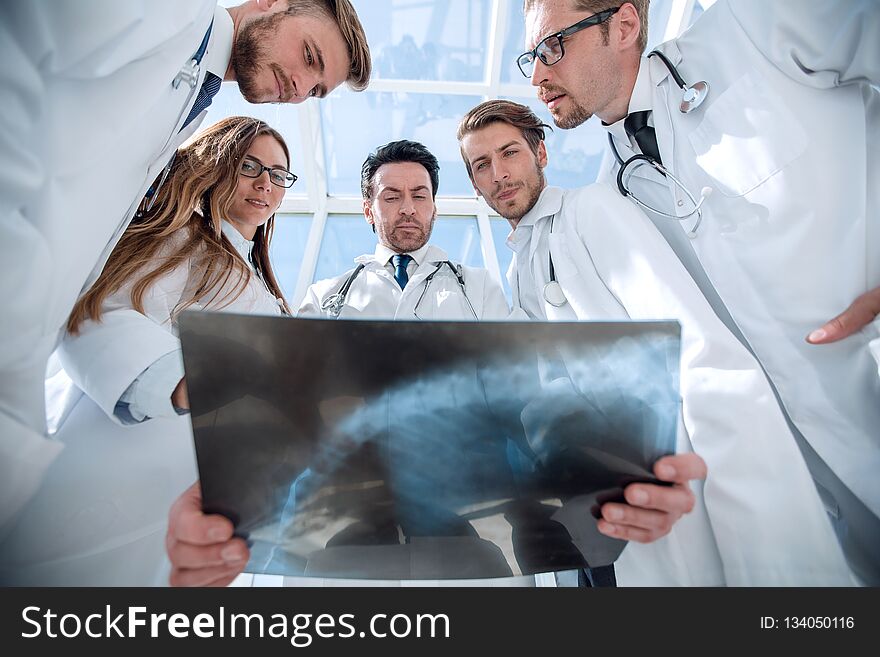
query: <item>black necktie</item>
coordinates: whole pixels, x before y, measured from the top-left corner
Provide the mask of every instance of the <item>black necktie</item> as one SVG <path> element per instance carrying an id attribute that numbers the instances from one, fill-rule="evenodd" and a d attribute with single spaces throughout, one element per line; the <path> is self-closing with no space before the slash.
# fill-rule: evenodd
<path id="1" fill-rule="evenodd" d="M 401 289 L 404 289 L 408 281 L 408 277 L 407 268 L 409 264 L 413 259 L 412 256 L 405 254 L 397 254 L 392 257 L 392 263 L 395 269 L 394 273 L 394 277 Z"/>
<path id="2" fill-rule="evenodd" d="M 648 119 L 651 113 L 650 109 L 631 113 L 626 118 L 624 124 L 624 128 L 628 136 L 634 138 L 642 153 L 654 159 L 659 163 L 662 163 L 657 142 L 654 128 L 648 125 Z"/>

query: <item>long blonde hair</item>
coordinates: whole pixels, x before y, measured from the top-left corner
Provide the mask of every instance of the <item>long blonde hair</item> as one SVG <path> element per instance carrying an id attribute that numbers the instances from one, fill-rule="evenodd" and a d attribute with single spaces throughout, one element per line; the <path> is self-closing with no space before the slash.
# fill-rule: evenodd
<path id="1" fill-rule="evenodd" d="M 130 299 L 134 309 L 145 314 L 143 299 L 149 288 L 161 278 L 198 255 L 200 276 L 194 286 L 188 285 L 183 296 L 172 312 L 172 320 L 185 309 L 200 301 L 215 307 L 227 306 L 242 294 L 250 282 L 251 269 L 222 232 L 222 222 L 233 202 L 238 183 L 240 162 L 258 136 L 270 135 L 281 145 L 289 162 L 289 149 L 280 134 L 262 121 L 248 117 L 228 117 L 209 127 L 190 143 L 180 148 L 165 183 L 159 187 L 152 209 L 137 215 L 118 242 L 97 281 L 76 303 L 67 323 L 68 332 L 75 335 L 85 319 L 100 321 L 102 306 L 107 298 L 132 280 Z M 252 254 L 253 265 L 271 293 L 282 301 L 284 313 L 291 313 L 275 277 L 269 258 L 269 248 L 274 227 L 274 214 L 255 233 Z M 161 253 L 171 238 L 185 229 L 185 238 L 167 253 Z"/>

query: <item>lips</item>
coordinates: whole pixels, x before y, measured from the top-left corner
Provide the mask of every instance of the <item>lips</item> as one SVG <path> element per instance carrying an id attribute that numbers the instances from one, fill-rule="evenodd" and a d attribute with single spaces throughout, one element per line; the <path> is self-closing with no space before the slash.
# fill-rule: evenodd
<path id="1" fill-rule="evenodd" d="M 268 203 L 261 201 L 257 199 L 245 199 L 247 203 L 248 203 L 257 208 L 264 209 L 269 207 Z"/>
<path id="2" fill-rule="evenodd" d="M 509 200 L 515 196 L 519 189 L 518 185 L 517 187 L 510 187 L 495 195 L 495 199 L 499 201 L 504 201 Z"/>
<path id="3" fill-rule="evenodd" d="M 561 103 L 566 94 L 563 90 L 555 89 L 543 88 L 539 94 L 540 100 L 546 104 L 548 108 L 552 110 Z"/>

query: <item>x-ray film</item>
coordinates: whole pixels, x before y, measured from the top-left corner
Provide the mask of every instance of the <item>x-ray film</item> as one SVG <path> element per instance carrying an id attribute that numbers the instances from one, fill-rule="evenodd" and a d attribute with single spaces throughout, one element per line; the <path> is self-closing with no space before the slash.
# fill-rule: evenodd
<path id="1" fill-rule="evenodd" d="M 205 512 L 225 514 L 252 546 L 247 572 L 364 579 L 452 579 L 499 577 L 611 564 L 626 544 L 604 536 L 595 528 L 598 509 L 603 502 L 622 498 L 622 488 L 634 481 L 653 481 L 653 461 L 674 451 L 679 409 L 679 325 L 675 322 L 409 322 L 300 319 L 187 311 L 179 323 Z"/>

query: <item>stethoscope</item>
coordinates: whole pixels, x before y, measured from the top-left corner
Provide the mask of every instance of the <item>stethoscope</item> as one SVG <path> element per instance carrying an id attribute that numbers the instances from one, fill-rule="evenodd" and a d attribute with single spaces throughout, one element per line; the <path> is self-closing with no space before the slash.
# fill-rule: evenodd
<path id="1" fill-rule="evenodd" d="M 552 258 L 552 254 L 548 248 L 549 270 L 550 279 L 543 289 L 543 296 L 546 302 L 555 307 L 561 307 L 568 303 L 561 286 L 556 278 L 555 269 Z M 550 234 L 553 235 L 553 226 L 555 215 L 550 218 Z"/>
<path id="2" fill-rule="evenodd" d="M 686 220 L 696 214 L 698 218 L 692 229 L 686 232 L 689 238 L 694 238 L 702 220 L 702 205 L 712 192 L 712 187 L 702 187 L 699 202 L 682 182 L 657 160 L 645 154 L 637 154 L 625 161 L 621 157 L 614 142 L 613 136 L 609 133 L 608 138 L 612 151 L 620 167 L 617 177 L 617 186 L 622 195 L 630 198 L 641 207 L 662 216 L 680 221 Z M 627 186 L 627 182 L 632 173 L 643 162 L 649 165 L 680 189 L 693 205 L 693 209 L 683 215 L 671 214 L 655 208 L 640 200 Z M 664 64 L 676 83 L 683 92 L 679 108 L 681 113 L 689 113 L 701 105 L 709 93 L 709 84 L 703 80 L 690 85 L 686 84 L 676 68 L 662 52 L 653 49 L 647 57 L 657 56 Z"/>
<path id="3" fill-rule="evenodd" d="M 468 307 L 476 320 L 480 320 L 467 295 L 462 266 L 454 264 L 448 260 L 437 262 L 434 270 L 425 278 L 423 288 L 413 309 L 413 313 L 416 318 L 420 319 L 417 312 L 436 274 L 446 265 L 456 278 Z M 345 305 L 348 294 L 353 284 L 361 272 L 365 268 L 365 264 L 359 263 L 336 293 L 326 298 L 321 305 L 322 311 L 333 318 L 338 319 Z"/>

